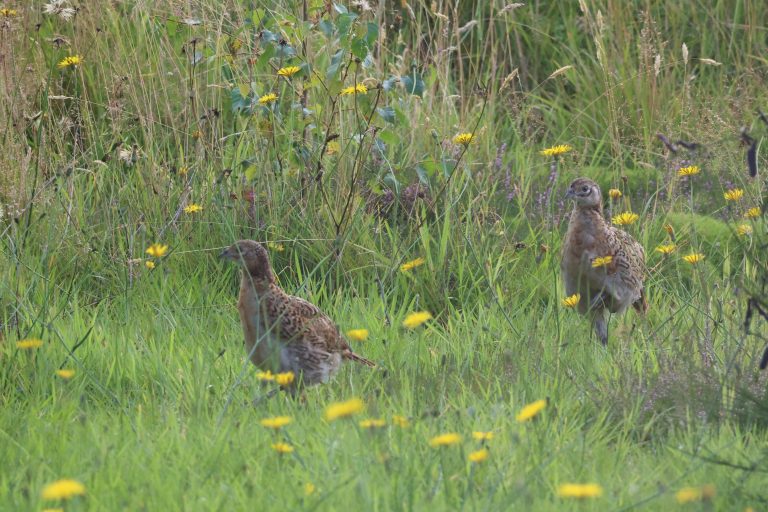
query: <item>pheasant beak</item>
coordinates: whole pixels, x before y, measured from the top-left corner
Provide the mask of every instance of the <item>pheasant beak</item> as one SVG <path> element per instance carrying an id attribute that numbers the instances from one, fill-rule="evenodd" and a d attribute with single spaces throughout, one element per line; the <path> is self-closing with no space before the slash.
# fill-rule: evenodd
<path id="1" fill-rule="evenodd" d="M 566 199 L 572 199 L 576 196 L 575 195 L 572 188 L 569 188 L 566 193 L 565 198 Z"/>
<path id="2" fill-rule="evenodd" d="M 219 258 L 222 259 L 230 259 L 230 257 L 229 248 L 225 248 L 219 255 Z"/>

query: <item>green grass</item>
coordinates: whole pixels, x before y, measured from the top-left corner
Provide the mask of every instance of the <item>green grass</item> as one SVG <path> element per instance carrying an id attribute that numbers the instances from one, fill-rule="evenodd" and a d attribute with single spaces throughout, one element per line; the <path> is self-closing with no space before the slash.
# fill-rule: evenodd
<path id="1" fill-rule="evenodd" d="M 744 221 L 745 208 L 761 205 L 766 180 L 748 178 L 739 132 L 741 125 L 760 141 L 766 133 L 755 112 L 766 107 L 766 9 L 740 0 L 687 6 L 600 1 L 583 13 L 577 3 L 532 3 L 501 15 L 502 2 L 421 4 L 325 11 L 322 3 L 278 2 L 267 8 L 243 1 L 87 3 L 70 23 L 18 2 L 2 33 L 0 204 L 0 510 L 38 510 L 59 504 L 41 500 L 43 486 L 63 477 L 83 482 L 87 494 L 64 504 L 64 510 L 340 510 L 508 510 L 740 510 L 765 508 L 766 374 L 756 370 L 768 331 L 758 312 L 747 335 L 743 326 L 749 297 L 765 305 L 765 220 Z M 334 381 L 295 400 L 283 394 L 251 404 L 271 388 L 260 384 L 245 356 L 236 308 L 237 270 L 216 260 L 217 252 L 241 237 L 267 242 L 281 286 L 320 305 L 345 330 L 366 327 L 371 335 L 353 348 L 379 364 L 375 370 L 347 364 Z M 558 258 L 569 207 L 560 200 L 569 181 L 582 174 L 624 194 L 609 204 L 611 212 L 636 211 L 642 220 L 625 228 L 647 248 L 650 313 L 611 318 L 608 349 L 596 342 L 585 319 L 564 308 Z M 376 218 L 365 199 L 418 182 L 429 188 L 434 207 Z M 604 495 L 581 502 L 557 497 L 562 483 L 598 483 Z M 329 403 L 362 398 L 365 412 L 329 423 L 322 416 Z M 656 137 L 656 133 L 704 144 L 699 153 L 670 155 Z M 681 506 L 674 497 L 682 487 L 715 487 L 713 498 Z M 468 453 L 482 448 L 473 431 L 494 431 L 487 461 L 470 463 Z M 549 403 L 536 419 L 521 424 L 514 419 L 525 404 L 542 399 Z M 426 310 L 436 318 L 414 331 L 401 327 L 408 312 Z M 538 151 L 560 142 L 574 146 L 555 166 Z M 429 439 L 451 431 L 464 436 L 458 445 L 432 449 Z M 261 426 L 259 420 L 281 414 L 294 420 L 278 433 Z M 151 270 L 145 250 L 154 241 L 171 246 Z M 701 174 L 684 181 L 676 173 L 685 158 L 702 167 Z M 677 253 L 664 257 L 653 249 L 671 240 L 666 224 L 673 226 Z M 746 191 L 739 204 L 726 204 L 722 192 L 736 186 Z M 56 64 L 67 55 L 82 55 L 83 65 L 59 70 Z M 289 82 L 274 75 L 285 64 L 303 67 Z M 368 431 L 358 421 L 382 417 L 387 426 Z M 39 349 L 19 350 L 17 340 L 42 338 Z M 339 95 L 354 82 L 366 84 L 367 94 Z M 450 142 L 463 131 L 475 134 L 468 148 Z M 407 273 L 398 266 L 418 256 L 427 262 Z M 269 446 L 282 439 L 295 451 L 281 456 Z M 694 267 L 680 258 L 691 251 L 707 255 Z M 256 103 L 268 91 L 280 97 L 267 108 Z M 755 229 L 751 238 L 735 233 L 743 221 Z M 69 381 L 55 375 L 60 368 L 76 370 Z M 196 214 L 182 212 L 191 202 L 204 207 Z M 410 419 L 407 428 L 392 422 L 396 414 Z"/>

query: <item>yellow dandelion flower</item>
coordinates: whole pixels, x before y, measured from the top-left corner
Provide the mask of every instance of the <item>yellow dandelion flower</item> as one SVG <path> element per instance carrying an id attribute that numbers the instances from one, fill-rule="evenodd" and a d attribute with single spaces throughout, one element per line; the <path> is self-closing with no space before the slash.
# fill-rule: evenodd
<path id="1" fill-rule="evenodd" d="M 583 499 L 600 497 L 603 493 L 603 488 L 597 484 L 580 484 L 566 483 L 568 484 L 563 484 L 558 487 L 557 492 L 558 496 L 564 498 L 570 498 Z"/>
<path id="2" fill-rule="evenodd" d="M 21 340 L 16 342 L 16 347 L 19 349 L 24 349 L 26 350 L 39 348 L 43 343 L 42 339 L 32 338 Z"/>
<path id="3" fill-rule="evenodd" d="M 243 42 L 239 39 L 232 39 L 228 41 L 228 46 L 230 53 L 236 53 L 242 48 L 243 44 Z"/>
<path id="4" fill-rule="evenodd" d="M 267 370 L 268 371 L 258 371 L 256 374 L 256 378 L 261 381 L 272 381 L 276 380 L 274 375 L 271 371 Z"/>
<path id="5" fill-rule="evenodd" d="M 489 451 L 486 449 L 482 449 L 469 453 L 468 458 L 469 462 L 478 463 L 485 461 L 489 456 Z"/>
<path id="6" fill-rule="evenodd" d="M 340 150 L 340 146 L 339 142 L 335 141 L 332 141 L 327 143 L 326 150 L 326 154 L 328 155 L 332 155 L 338 153 Z"/>
<path id="7" fill-rule="evenodd" d="M 85 495 L 86 489 L 84 485 L 78 481 L 71 479 L 62 479 L 46 485 L 42 491 L 42 500 L 65 500 L 77 496 Z"/>
<path id="8" fill-rule="evenodd" d="M 359 427 L 369 429 L 380 428 L 386 426 L 386 421 L 383 419 L 367 419 L 359 421 Z"/>
<path id="9" fill-rule="evenodd" d="M 550 147 L 540 151 L 540 154 L 544 156 L 558 156 L 570 152 L 573 148 L 569 145 L 556 145 L 551 147 Z"/>
<path id="10" fill-rule="evenodd" d="M 407 262 L 401 265 L 400 268 L 401 272 L 406 272 L 412 270 L 412 269 L 422 265 L 425 263 L 425 259 L 421 257 L 412 260 Z"/>
<path id="11" fill-rule="evenodd" d="M 537 416 L 547 405 L 547 399 L 541 399 L 526 405 L 520 411 L 516 416 L 516 421 L 521 422 L 525 422 L 530 420 Z"/>
<path id="12" fill-rule="evenodd" d="M 406 428 L 410 426 L 410 422 L 408 418 L 404 416 L 398 415 L 394 415 L 392 418 L 392 423 L 397 426 L 401 428 Z"/>
<path id="13" fill-rule="evenodd" d="M 287 386 L 293 383 L 295 379 L 294 372 L 287 372 L 279 373 L 274 376 L 274 380 L 278 385 L 283 386 Z"/>
<path id="14" fill-rule="evenodd" d="M 76 66 L 82 64 L 82 57 L 78 55 L 68 56 L 61 60 L 57 65 L 59 69 L 63 69 L 72 66 Z"/>
<path id="15" fill-rule="evenodd" d="M 700 168 L 697 166 L 693 165 L 691 166 L 683 167 L 678 170 L 678 176 L 682 177 L 687 176 L 692 176 L 700 173 Z"/>
<path id="16" fill-rule="evenodd" d="M 189 167 L 185 166 L 180 166 L 177 172 L 180 176 L 186 176 L 189 172 Z"/>
<path id="17" fill-rule="evenodd" d="M 362 84 L 356 84 L 356 85 L 345 88 L 341 90 L 340 94 L 343 96 L 347 95 L 364 94 L 368 92 L 368 90 L 366 86 Z"/>
<path id="18" fill-rule="evenodd" d="M 445 433 L 432 438 L 429 441 L 430 446 L 435 447 L 439 447 L 448 446 L 460 443 L 462 441 L 462 437 L 456 433 Z"/>
<path id="19" fill-rule="evenodd" d="M 282 243 L 274 242 L 271 241 L 266 243 L 268 248 L 277 252 L 282 252 L 286 249 Z"/>
<path id="20" fill-rule="evenodd" d="M 726 201 L 737 201 L 743 198 L 744 194 L 744 190 L 739 188 L 737 188 L 728 190 L 723 194 Z"/>
<path id="21" fill-rule="evenodd" d="M 482 432 L 484 431 L 476 431 L 472 433 L 473 440 L 474 439 L 480 441 L 488 441 L 493 439 L 494 437 L 494 432 L 492 431 Z"/>
<path id="22" fill-rule="evenodd" d="M 663 244 L 663 245 L 656 246 L 655 251 L 660 253 L 664 255 L 668 255 L 672 253 L 676 250 L 676 245 L 674 244 Z"/>
<path id="23" fill-rule="evenodd" d="M 310 482 L 307 482 L 304 486 L 304 492 L 305 496 L 309 496 L 315 493 L 316 491 L 316 486 Z"/>
<path id="24" fill-rule="evenodd" d="M 572 308 L 576 307 L 579 303 L 581 297 L 579 293 L 577 293 L 563 299 L 561 303 L 564 307 L 568 308 Z"/>
<path id="25" fill-rule="evenodd" d="M 0 16 L 5 17 L 14 17 L 18 15 L 18 11 L 14 9 L 5 8 L 1 8 L 3 9 L 0 9 Z"/>
<path id="26" fill-rule="evenodd" d="M 474 134 L 466 132 L 468 133 L 460 133 L 456 135 L 453 139 L 454 144 L 462 145 L 467 146 L 471 144 L 474 140 Z"/>
<path id="27" fill-rule="evenodd" d="M 154 262 L 150 260 L 146 260 L 145 263 L 144 262 L 146 268 L 150 270 L 154 269 L 156 266 L 155 262 Z"/>
<path id="28" fill-rule="evenodd" d="M 744 215 L 744 218 L 748 218 L 751 219 L 756 218 L 760 216 L 762 212 L 760 207 L 752 207 L 747 210 Z"/>
<path id="29" fill-rule="evenodd" d="M 292 422 L 292 418 L 289 416 L 275 416 L 277 417 L 265 418 L 260 421 L 261 425 L 267 428 L 275 429 L 276 430 L 288 425 Z"/>
<path id="30" fill-rule="evenodd" d="M 191 204 L 187 206 L 184 208 L 184 212 L 188 214 L 193 214 L 199 212 L 203 210 L 203 208 L 200 204 L 191 203 Z"/>
<path id="31" fill-rule="evenodd" d="M 164 256 L 167 252 L 170 246 L 158 243 L 154 243 L 148 248 L 144 251 L 149 255 L 155 258 L 160 258 Z"/>
<path id="32" fill-rule="evenodd" d="M 712 499 L 715 495 L 715 487 L 712 485 L 706 485 L 700 488 L 696 487 L 686 487 L 679 490 L 675 495 L 677 502 L 681 504 Z"/>
<path id="33" fill-rule="evenodd" d="M 276 442 L 278 443 L 271 444 L 271 448 L 275 451 L 280 454 L 286 454 L 290 453 L 294 451 L 294 447 L 287 443 L 283 442 Z"/>
<path id="34" fill-rule="evenodd" d="M 738 235 L 743 236 L 747 236 L 752 234 L 753 232 L 753 227 L 748 224 L 741 224 L 737 226 L 736 230 Z"/>
<path id="35" fill-rule="evenodd" d="M 592 262 L 592 266 L 593 268 L 597 268 L 609 265 L 612 261 L 612 256 L 608 255 L 608 256 L 594 258 Z"/>
<path id="36" fill-rule="evenodd" d="M 618 189 L 613 188 L 608 191 L 608 193 L 609 197 L 613 199 L 617 199 L 623 196 L 622 192 Z"/>
<path id="37" fill-rule="evenodd" d="M 353 340 L 358 341 L 365 341 L 369 335 L 369 331 L 366 329 L 351 329 L 346 332 L 347 337 Z"/>
<path id="38" fill-rule="evenodd" d="M 612 223 L 618 225 L 629 225 L 635 223 L 639 219 L 639 215 L 631 212 L 624 212 L 612 218 Z"/>
<path id="39" fill-rule="evenodd" d="M 296 66 L 286 66 L 288 67 L 283 67 L 278 70 L 277 72 L 277 76 L 290 77 L 294 75 L 300 71 L 300 67 Z"/>
<path id="40" fill-rule="evenodd" d="M 258 99 L 258 103 L 262 105 L 267 105 L 276 101 L 277 101 L 278 97 L 277 94 L 273 93 L 269 93 L 264 95 L 263 95 Z"/>
<path id="41" fill-rule="evenodd" d="M 75 370 L 69 369 L 58 369 L 60 370 L 56 370 L 56 375 L 63 379 L 67 380 L 72 378 L 75 374 Z"/>
<path id="42" fill-rule="evenodd" d="M 690 264 L 696 264 L 704 260 L 705 259 L 705 255 L 701 253 L 692 253 L 682 257 L 684 261 L 685 261 Z"/>
<path id="43" fill-rule="evenodd" d="M 425 322 L 433 318 L 431 314 L 427 311 L 418 312 L 410 313 L 405 319 L 402 324 L 405 328 L 413 329 L 421 325 Z"/>
<path id="44" fill-rule="evenodd" d="M 334 403 L 325 408 L 325 417 L 326 421 L 333 421 L 337 419 L 347 417 L 359 413 L 364 409 L 364 405 L 363 401 L 357 398 L 356 398 L 343 402 Z"/>

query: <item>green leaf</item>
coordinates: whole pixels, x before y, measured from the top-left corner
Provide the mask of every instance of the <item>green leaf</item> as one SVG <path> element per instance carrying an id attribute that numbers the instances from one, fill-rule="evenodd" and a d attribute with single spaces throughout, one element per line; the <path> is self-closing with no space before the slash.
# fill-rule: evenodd
<path id="1" fill-rule="evenodd" d="M 383 130 L 379 132 L 378 137 L 384 142 L 390 146 L 396 146 L 400 141 L 400 137 L 394 132 L 390 130 Z"/>
<path id="2" fill-rule="evenodd" d="M 174 21 L 170 20 L 166 22 L 166 31 L 169 38 L 169 39 L 173 39 L 176 35 L 178 29 L 178 25 L 179 24 Z"/>
<path id="3" fill-rule="evenodd" d="M 230 92 L 231 108 L 232 112 L 235 113 L 245 111 L 250 111 L 250 104 L 251 102 L 249 98 L 250 92 L 249 86 L 245 85 L 239 85 L 232 88 Z"/>
<path id="4" fill-rule="evenodd" d="M 231 68 L 229 64 L 223 64 L 222 67 L 222 75 L 224 79 L 226 82 L 230 82 L 234 79 L 234 75 Z"/>
<path id="5" fill-rule="evenodd" d="M 369 49 L 372 49 L 378 39 L 379 31 L 379 27 L 377 23 L 369 22 L 368 21 L 367 26 L 366 34 L 364 37 L 366 43 Z"/>
<path id="6" fill-rule="evenodd" d="M 332 22 L 328 20 L 324 19 L 319 22 L 318 27 L 323 34 L 328 38 L 332 38 L 335 28 Z"/>
<path id="7" fill-rule="evenodd" d="M 403 85 L 406 92 L 410 94 L 415 95 L 422 97 L 425 88 L 425 84 L 421 76 L 418 72 L 414 71 L 410 74 L 401 76 L 401 81 Z"/>
<path id="8" fill-rule="evenodd" d="M 329 80 L 335 77 L 339 70 L 344 56 L 344 50 L 339 50 L 331 59 L 331 63 L 326 70 L 326 76 Z"/>
<path id="9" fill-rule="evenodd" d="M 393 107 L 389 106 L 377 108 L 377 112 L 381 118 L 390 123 L 394 123 L 396 119 L 395 111 Z"/>
<path id="10" fill-rule="evenodd" d="M 394 89 L 399 81 L 399 77 L 394 77 L 394 76 L 384 80 L 382 84 L 382 89 L 383 87 L 384 91 L 389 91 Z"/>
<path id="11" fill-rule="evenodd" d="M 352 24 L 358 15 L 350 13 L 351 14 L 343 14 L 338 17 L 337 22 L 337 27 L 339 35 L 342 39 L 347 37 L 350 31 Z"/>
<path id="12" fill-rule="evenodd" d="M 427 185 L 429 184 L 429 179 L 427 171 L 421 166 L 417 164 L 416 169 L 417 175 L 419 179 L 419 180 L 422 184 Z"/>
<path id="13" fill-rule="evenodd" d="M 281 45 L 277 44 L 275 52 L 276 56 L 280 57 L 284 59 L 289 59 L 296 55 L 296 51 L 292 46 L 287 44 L 285 45 Z"/>
<path id="14" fill-rule="evenodd" d="M 388 185 L 391 189 L 398 190 L 401 186 L 399 181 L 393 172 L 388 172 L 383 178 L 384 183 Z"/>
<path id="15" fill-rule="evenodd" d="M 256 69 L 265 69 L 268 64 L 268 61 L 274 56 L 275 50 L 275 45 L 269 45 L 265 47 L 264 52 L 259 56 L 259 57 L 255 65 Z"/>
<path id="16" fill-rule="evenodd" d="M 430 176 L 434 176 L 437 172 L 442 172 L 443 176 L 447 178 L 450 174 L 453 169 L 453 165 L 452 162 L 446 160 L 442 160 L 438 162 L 434 160 L 426 160 L 421 163 L 421 166 L 426 173 Z M 417 171 L 418 173 L 418 166 Z"/>
<path id="17" fill-rule="evenodd" d="M 244 174 L 246 179 L 247 180 L 249 181 L 253 180 L 256 174 L 258 169 L 257 166 L 253 165 L 249 165 L 245 170 Z"/>
<path id="18" fill-rule="evenodd" d="M 265 10 L 260 8 L 258 9 L 254 9 L 251 16 L 251 20 L 250 20 L 254 27 L 260 27 L 264 19 L 265 15 Z"/>
<path id="19" fill-rule="evenodd" d="M 417 165 L 417 173 L 419 170 L 428 176 L 433 176 L 437 172 L 438 168 L 437 163 L 433 160 L 425 160 L 419 165 Z"/>
<path id="20" fill-rule="evenodd" d="M 280 39 L 278 35 L 268 30 L 265 29 L 261 31 L 261 38 L 262 42 L 276 42 Z"/>
<path id="21" fill-rule="evenodd" d="M 383 155 L 386 151 L 387 147 L 386 143 L 379 137 L 377 137 L 374 141 L 373 148 L 374 150 Z"/>
<path id="22" fill-rule="evenodd" d="M 354 55 L 361 60 L 365 59 L 368 55 L 369 51 L 367 43 L 361 38 L 355 38 L 351 44 L 351 50 Z"/>

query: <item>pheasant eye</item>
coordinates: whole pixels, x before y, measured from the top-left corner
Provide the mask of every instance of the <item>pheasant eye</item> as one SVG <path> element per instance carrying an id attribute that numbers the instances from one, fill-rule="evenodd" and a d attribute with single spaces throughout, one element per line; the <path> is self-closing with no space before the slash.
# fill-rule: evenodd
<path id="1" fill-rule="evenodd" d="M 588 186 L 583 186 L 582 188 L 582 192 L 588 192 L 589 188 Z"/>

